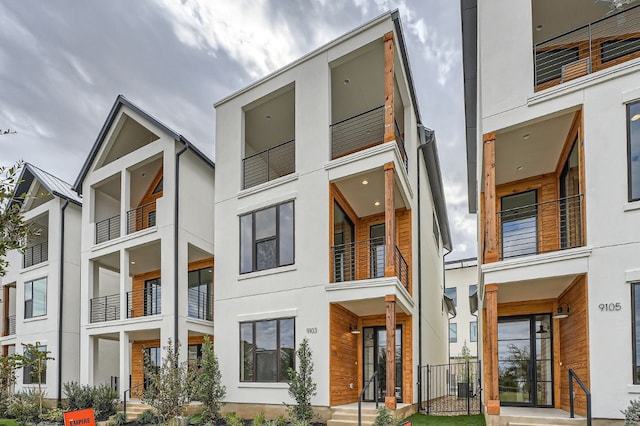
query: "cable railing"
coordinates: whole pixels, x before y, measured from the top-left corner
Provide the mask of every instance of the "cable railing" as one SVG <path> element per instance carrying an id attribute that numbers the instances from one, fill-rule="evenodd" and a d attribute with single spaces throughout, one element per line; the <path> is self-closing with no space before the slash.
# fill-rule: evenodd
<path id="1" fill-rule="evenodd" d="M 16 317 L 15 315 L 11 315 L 6 318 L 5 329 L 5 335 L 9 336 L 17 334 L 16 333 Z"/>
<path id="2" fill-rule="evenodd" d="M 384 114 L 385 106 L 379 106 L 346 119 L 336 122 L 331 125 L 331 158 L 334 159 L 383 143 L 384 139 Z"/>
<path id="3" fill-rule="evenodd" d="M 536 90 L 547 88 L 609 67 L 632 59 L 640 57 L 640 4 L 622 11 L 610 15 L 535 45 L 534 50 L 534 75 Z"/>
<path id="4" fill-rule="evenodd" d="M 573 369 L 569 369 L 569 390 L 570 412 L 570 418 L 575 418 L 574 400 L 576 396 L 573 389 L 574 389 L 573 383 L 575 379 L 575 381 L 581 388 L 585 395 L 587 422 L 587 426 L 592 426 L 591 397 L 591 393 L 577 375 Z"/>
<path id="5" fill-rule="evenodd" d="M 213 321 L 213 297 L 210 291 L 203 291 L 198 287 L 193 287 L 188 290 L 188 317 L 209 321 Z"/>
<path id="6" fill-rule="evenodd" d="M 111 294 L 113 295 L 101 296 L 90 299 L 90 322 L 94 323 L 118 320 L 120 319 L 120 294 Z"/>
<path id="7" fill-rule="evenodd" d="M 23 269 L 37 264 L 42 263 L 48 260 L 48 241 L 43 241 L 43 242 L 28 247 L 24 250 L 23 259 Z"/>
<path id="8" fill-rule="evenodd" d="M 582 194 L 558 199 L 504 210 L 497 213 L 497 223 L 499 259 L 503 259 L 527 255 L 537 254 L 579 247 L 584 245 L 584 239 L 582 225 L 583 218 L 582 205 Z"/>
<path id="9" fill-rule="evenodd" d="M 290 140 L 243 159 L 243 188 L 246 189 L 278 178 L 295 172 L 295 140 Z"/>
<path id="10" fill-rule="evenodd" d="M 97 244 L 108 241 L 120 237 L 120 221 L 121 223 L 120 214 L 95 223 L 95 243 Z"/>
<path id="11" fill-rule="evenodd" d="M 386 249 L 384 236 L 375 238 L 338 245 L 332 247 L 333 268 L 333 282 L 339 282 L 370 279 L 375 278 L 381 278 L 385 276 Z M 396 275 L 406 289 L 408 289 L 409 275 L 408 264 L 397 246 L 396 245 L 394 256 L 394 266 Z"/>
<path id="12" fill-rule="evenodd" d="M 156 315 L 161 313 L 161 287 L 156 285 L 136 290 L 126 292 L 127 306 L 127 318 L 134 318 L 146 316 Z"/>
<path id="13" fill-rule="evenodd" d="M 398 123 L 397 120 L 394 120 L 395 127 L 395 134 L 396 142 L 400 151 L 401 155 L 405 168 L 405 169 L 408 173 L 408 161 L 407 154 L 405 149 L 404 142 L 400 128 Z"/>
<path id="14" fill-rule="evenodd" d="M 152 200 L 152 202 L 139 206 L 134 209 L 127 211 L 127 234 L 129 234 L 152 227 L 156 225 L 156 202 Z"/>

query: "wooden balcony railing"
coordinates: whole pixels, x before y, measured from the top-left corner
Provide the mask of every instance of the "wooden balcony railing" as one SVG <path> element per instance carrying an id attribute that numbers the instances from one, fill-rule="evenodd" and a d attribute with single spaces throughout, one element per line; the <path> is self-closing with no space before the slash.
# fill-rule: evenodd
<path id="1" fill-rule="evenodd" d="M 576 195 L 555 200 L 538 203 L 501 211 L 497 213 L 498 251 L 500 260 L 521 256 L 538 254 L 584 246 L 582 195 Z"/>
<path id="2" fill-rule="evenodd" d="M 535 45 L 534 50 L 534 83 L 536 91 L 557 85 L 582 76 L 640 57 L 640 5 L 638 5 L 608 16 Z"/>
<path id="3" fill-rule="evenodd" d="M 385 237 L 379 237 L 366 240 L 358 241 L 347 244 L 332 246 L 333 272 L 332 282 L 339 282 L 370 279 L 375 278 L 381 278 L 385 276 Z M 404 287 L 408 289 L 409 278 L 408 263 L 396 245 L 394 257 L 394 266 L 395 274 L 402 283 Z"/>

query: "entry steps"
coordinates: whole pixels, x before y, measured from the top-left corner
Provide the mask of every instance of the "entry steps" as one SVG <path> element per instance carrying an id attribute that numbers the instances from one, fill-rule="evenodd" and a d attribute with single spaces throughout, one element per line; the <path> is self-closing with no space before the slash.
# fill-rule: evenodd
<path id="1" fill-rule="evenodd" d="M 351 406 L 338 406 L 336 407 L 332 407 L 332 415 L 331 419 L 327 421 L 327 426 L 358 426 L 358 409 Z M 377 410 L 374 408 L 365 408 L 363 407 L 361 412 L 362 426 L 372 426 L 374 423 L 377 416 Z"/>
<path id="2" fill-rule="evenodd" d="M 131 422 L 134 421 L 145 411 L 153 408 L 149 405 L 138 402 L 133 402 L 127 401 L 127 422 Z"/>

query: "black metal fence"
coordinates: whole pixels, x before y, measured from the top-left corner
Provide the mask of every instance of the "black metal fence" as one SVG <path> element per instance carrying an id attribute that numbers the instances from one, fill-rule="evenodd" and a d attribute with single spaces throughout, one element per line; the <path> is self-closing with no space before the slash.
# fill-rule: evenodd
<path id="1" fill-rule="evenodd" d="M 422 401 L 420 403 L 420 409 L 428 414 L 444 415 L 467 414 L 481 414 L 481 362 L 478 360 L 455 362 L 439 365 L 429 365 L 418 367 L 420 376 Z"/>
<path id="2" fill-rule="evenodd" d="M 48 241 L 45 241 L 38 244 L 33 245 L 26 248 L 23 255 L 23 267 L 25 268 L 44 262 L 48 260 Z"/>
<path id="3" fill-rule="evenodd" d="M 243 159 L 243 188 L 246 189 L 278 178 L 295 172 L 295 140 L 290 140 L 261 152 L 250 156 Z"/>
<path id="4" fill-rule="evenodd" d="M 120 319 L 120 294 L 114 294 L 112 295 L 103 296 L 92 298 L 90 301 L 90 322 L 93 323 L 111 321 Z"/>
<path id="5" fill-rule="evenodd" d="M 188 317 L 195 318 L 203 320 L 213 321 L 213 298 L 211 293 L 207 290 L 203 291 L 198 287 L 194 287 L 188 289 Z"/>
<path id="6" fill-rule="evenodd" d="M 134 318 L 138 317 L 156 315 L 161 313 L 161 287 L 156 285 L 141 289 L 130 291 L 126 293 L 127 303 L 127 318 Z"/>
<path id="7" fill-rule="evenodd" d="M 95 223 L 96 229 L 95 242 L 97 244 L 111 240 L 120 237 L 120 215 L 117 215 Z"/>

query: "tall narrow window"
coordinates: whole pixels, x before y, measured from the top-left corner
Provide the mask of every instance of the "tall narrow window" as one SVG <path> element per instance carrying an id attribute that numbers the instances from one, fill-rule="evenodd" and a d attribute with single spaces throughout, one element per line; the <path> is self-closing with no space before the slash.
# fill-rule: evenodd
<path id="1" fill-rule="evenodd" d="M 561 248 L 571 248 L 581 245 L 581 201 L 579 196 L 580 190 L 578 141 L 577 135 L 568 157 L 561 171 L 559 184 L 560 190 L 560 217 L 561 239 Z"/>
<path id="2" fill-rule="evenodd" d="M 640 200 L 640 101 L 632 104 L 627 104 L 628 146 L 628 193 L 629 201 L 635 201 Z"/>
<path id="3" fill-rule="evenodd" d="M 536 200 L 537 196 L 536 190 L 531 190 L 526 192 L 505 196 L 501 198 L 501 203 L 502 211 L 500 212 L 502 239 L 502 258 L 533 254 L 537 254 L 537 242 L 538 216 Z"/>
<path id="4" fill-rule="evenodd" d="M 23 368 L 23 384 L 46 384 L 47 369 L 46 364 L 46 360 L 44 360 L 41 369 L 35 368 L 30 365 L 25 365 Z M 40 345 L 36 348 L 41 352 L 47 352 L 47 345 Z M 35 355 L 26 353 L 26 347 L 25 349 L 25 354 L 31 361 L 35 360 Z"/>
<path id="5" fill-rule="evenodd" d="M 240 216 L 240 273 L 245 273 L 269 269 L 294 263 L 294 202 L 290 201 L 282 204 L 259 210 Z"/>
<path id="6" fill-rule="evenodd" d="M 474 322 L 470 322 L 470 342 L 477 342 L 477 321 L 472 321 Z"/>
<path id="7" fill-rule="evenodd" d="M 355 267 L 355 261 L 354 257 L 355 251 L 355 244 L 354 240 L 355 230 L 353 222 L 337 202 L 334 202 L 334 221 L 333 225 L 334 241 L 333 253 L 334 271 L 334 281 L 337 282 L 349 281 L 354 279 Z"/>
<path id="8" fill-rule="evenodd" d="M 198 270 L 188 272 L 188 316 L 192 318 L 196 318 L 209 321 L 213 321 L 213 274 L 211 266 Z"/>
<path id="9" fill-rule="evenodd" d="M 632 330 L 633 352 L 633 384 L 640 384 L 640 283 L 634 283 L 631 285 L 632 295 Z"/>
<path id="10" fill-rule="evenodd" d="M 457 341 L 457 324 L 455 323 L 450 323 L 449 326 L 449 342 L 452 343 L 456 343 Z"/>
<path id="11" fill-rule="evenodd" d="M 26 319 L 34 317 L 46 315 L 47 285 L 47 278 L 42 278 L 40 279 L 25 283 L 24 288 L 24 318 Z"/>

